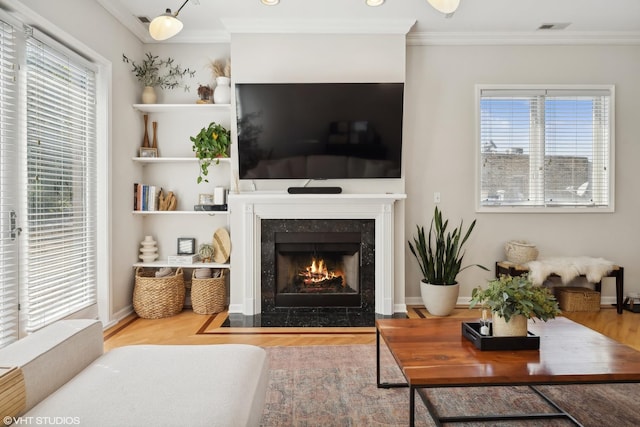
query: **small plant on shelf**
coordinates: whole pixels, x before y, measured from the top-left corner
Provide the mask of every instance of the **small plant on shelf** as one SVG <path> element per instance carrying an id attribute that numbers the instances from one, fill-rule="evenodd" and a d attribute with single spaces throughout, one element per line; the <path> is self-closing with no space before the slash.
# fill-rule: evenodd
<path id="1" fill-rule="evenodd" d="M 131 65 L 131 70 L 139 81 L 143 86 L 158 87 L 162 89 L 174 89 L 181 86 L 185 91 L 189 91 L 189 86 L 185 85 L 182 81 L 185 76 L 194 77 L 195 71 L 180 66 L 171 58 L 162 59 L 158 56 L 147 52 L 144 59 L 138 63 L 132 60 L 124 54 L 122 56 L 124 62 Z"/>
<path id="2" fill-rule="evenodd" d="M 200 103 L 204 103 L 208 104 L 211 103 L 210 97 L 211 97 L 213 93 L 213 89 L 208 85 L 200 85 L 198 88 L 197 93 L 200 98 L 201 99 L 197 102 Z"/>
<path id="3" fill-rule="evenodd" d="M 212 122 L 207 128 L 202 128 L 198 134 L 189 138 L 193 142 L 192 150 L 196 153 L 196 157 L 200 160 L 200 169 L 197 183 L 205 182 L 209 182 L 207 178 L 208 174 L 208 169 L 215 159 L 215 164 L 220 164 L 218 159 L 228 157 L 231 143 L 230 131 L 218 123 Z"/>

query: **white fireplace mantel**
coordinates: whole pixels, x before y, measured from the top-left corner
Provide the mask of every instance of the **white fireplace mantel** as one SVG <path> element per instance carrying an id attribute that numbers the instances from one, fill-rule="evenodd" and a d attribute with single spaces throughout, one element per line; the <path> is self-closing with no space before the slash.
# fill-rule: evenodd
<path id="1" fill-rule="evenodd" d="M 394 202 L 407 198 L 405 194 L 394 193 L 374 194 L 298 194 L 294 195 L 282 192 L 251 192 L 228 195 L 232 221 L 231 227 L 232 246 L 229 312 L 253 315 L 261 312 L 261 268 L 260 239 L 262 219 L 375 219 L 375 313 L 385 315 L 392 315 L 394 310 Z"/>

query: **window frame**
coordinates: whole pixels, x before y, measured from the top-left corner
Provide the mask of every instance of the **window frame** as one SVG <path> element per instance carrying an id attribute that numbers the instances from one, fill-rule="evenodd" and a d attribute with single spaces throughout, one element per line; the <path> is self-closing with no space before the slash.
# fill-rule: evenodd
<path id="1" fill-rule="evenodd" d="M 476 134 L 474 139 L 475 167 L 475 205 L 477 213 L 615 213 L 615 85 L 609 84 L 602 85 L 598 84 L 579 85 L 575 84 L 555 84 L 551 85 L 529 84 L 475 84 L 475 112 Z M 481 103 L 483 90 L 498 90 L 511 91 L 515 93 L 527 91 L 583 91 L 583 92 L 608 90 L 610 94 L 609 107 L 609 147 L 608 154 L 609 158 L 608 171 L 608 193 L 609 202 L 607 206 L 587 206 L 583 205 L 569 206 L 548 205 L 542 206 L 507 205 L 484 206 L 481 201 L 482 187 L 482 156 L 481 123 Z"/>
<path id="2" fill-rule="evenodd" d="M 97 224 L 97 246 L 96 250 L 97 272 L 97 304 L 69 315 L 65 318 L 99 318 L 105 326 L 113 323 L 111 280 L 111 225 L 112 217 L 109 205 L 111 198 L 111 131 L 110 127 L 112 96 L 112 62 L 104 56 L 26 7 L 16 4 L 16 9 L 9 14 L 4 8 L 0 8 L 0 19 L 13 27 L 16 32 L 16 95 L 17 109 L 15 125 L 20 147 L 16 164 L 24 164 L 24 111 L 26 103 L 22 96 L 25 90 L 24 84 L 25 56 L 23 51 L 26 37 L 31 29 L 40 38 L 46 38 L 47 44 L 78 55 L 96 68 L 96 95 L 95 104 L 96 122 L 95 129 L 97 141 L 97 186 L 96 190 L 97 204 L 96 220 Z M 27 336 L 26 310 L 16 304 L 18 320 L 18 339 Z M 25 194 L 20 194 L 16 202 L 16 211 L 18 218 L 22 216 Z M 25 171 L 16 173 L 16 186 L 23 185 L 26 181 Z M 23 291 L 19 289 L 18 302 L 22 302 Z M 16 226 L 22 227 L 24 223 L 19 218 Z M 18 256 L 22 256 L 22 248 L 18 247 Z"/>

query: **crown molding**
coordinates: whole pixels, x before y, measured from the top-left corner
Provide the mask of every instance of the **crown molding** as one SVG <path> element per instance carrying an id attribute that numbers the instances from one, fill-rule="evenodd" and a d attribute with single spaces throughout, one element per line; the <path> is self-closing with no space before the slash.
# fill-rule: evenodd
<path id="1" fill-rule="evenodd" d="M 298 34 L 397 34 L 406 35 L 415 23 L 415 19 L 345 19 L 341 20 L 313 19 L 248 19 L 220 18 L 221 22 L 230 33 L 261 33 Z"/>
<path id="2" fill-rule="evenodd" d="M 423 32 L 407 34 L 407 45 L 640 45 L 640 32 L 561 32 L 557 30 L 550 30 L 546 31 L 526 32 Z"/>
<path id="3" fill-rule="evenodd" d="M 138 18 L 126 12 L 126 9 L 121 6 L 118 1 L 108 0 L 96 0 L 99 4 L 113 16 L 117 21 L 123 25 L 144 43 L 152 43 L 156 41 L 149 35 L 148 26 L 139 21 Z"/>

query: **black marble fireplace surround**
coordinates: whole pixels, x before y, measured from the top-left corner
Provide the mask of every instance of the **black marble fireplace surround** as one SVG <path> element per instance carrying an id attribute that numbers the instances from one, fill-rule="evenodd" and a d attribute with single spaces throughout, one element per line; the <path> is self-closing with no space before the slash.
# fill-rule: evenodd
<path id="1" fill-rule="evenodd" d="M 297 327 L 319 326 L 338 327 L 374 326 L 377 317 L 375 313 L 375 219 L 261 219 L 261 313 L 254 316 L 230 314 L 224 326 Z M 356 306 L 344 307 L 339 306 L 319 307 L 277 307 L 276 302 L 276 233 L 360 233 L 361 253 L 359 292 L 360 300 Z"/>

